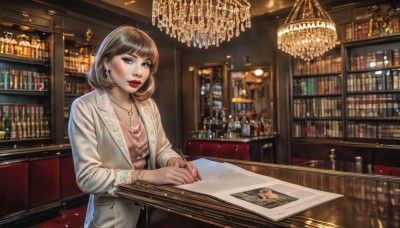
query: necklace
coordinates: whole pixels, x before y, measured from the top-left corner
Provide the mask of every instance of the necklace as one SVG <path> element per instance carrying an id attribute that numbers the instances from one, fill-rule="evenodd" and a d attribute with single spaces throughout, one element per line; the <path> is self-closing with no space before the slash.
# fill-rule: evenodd
<path id="1" fill-rule="evenodd" d="M 133 109 L 133 102 L 129 99 L 130 100 L 130 104 L 131 106 L 130 110 L 127 109 L 121 105 L 109 95 L 110 100 L 116 105 L 120 108 L 126 111 L 127 111 L 129 118 L 129 131 L 133 131 L 132 123 Z"/>

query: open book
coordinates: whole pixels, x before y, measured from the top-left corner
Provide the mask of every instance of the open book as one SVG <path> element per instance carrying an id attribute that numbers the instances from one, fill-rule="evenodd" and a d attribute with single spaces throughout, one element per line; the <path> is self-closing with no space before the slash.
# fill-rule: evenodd
<path id="1" fill-rule="evenodd" d="M 203 158 L 193 161 L 201 174 L 203 180 L 192 184 L 181 185 L 175 187 L 195 192 L 212 196 L 224 201 L 234 204 L 266 217 L 274 221 L 278 221 L 287 217 L 306 210 L 310 208 L 328 201 L 341 197 L 342 195 L 316 190 L 298 185 L 289 183 L 278 179 L 254 173 L 228 163 L 214 162 Z"/>

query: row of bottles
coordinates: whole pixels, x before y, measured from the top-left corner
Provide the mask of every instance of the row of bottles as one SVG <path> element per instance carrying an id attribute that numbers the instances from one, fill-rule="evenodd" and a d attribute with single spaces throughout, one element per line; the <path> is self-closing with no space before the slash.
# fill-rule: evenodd
<path id="1" fill-rule="evenodd" d="M 48 44 L 43 40 L 36 34 L 29 35 L 23 34 L 16 35 L 17 39 L 14 38 L 14 34 L 6 31 L 0 38 L 0 54 L 6 54 L 20 56 L 28 58 L 47 60 L 49 57 L 49 49 Z"/>
<path id="2" fill-rule="evenodd" d="M 80 51 L 75 51 L 71 49 L 66 48 L 64 52 L 64 67 L 67 72 L 71 72 L 86 73 L 88 72 L 91 65 L 94 61 L 95 56 L 93 53 L 89 53 L 88 47 L 83 47 L 78 50 Z"/>
<path id="3" fill-rule="evenodd" d="M 273 133 L 272 124 L 271 120 L 269 118 L 265 118 L 265 114 L 246 115 L 245 113 L 240 114 L 236 114 L 235 118 L 231 115 L 227 115 L 225 111 L 216 111 L 216 117 L 211 119 L 203 118 L 202 129 L 199 133 L 199 138 L 225 138 L 227 139 L 245 137 L 253 137 L 269 135 Z"/>
<path id="4" fill-rule="evenodd" d="M 9 90 L 16 90 L 39 91 L 49 91 L 49 76 L 44 73 L 41 73 L 33 71 L 18 70 L 14 69 L 10 69 L 4 68 L 6 69 L 0 69 L 0 89 Z"/>
<path id="5" fill-rule="evenodd" d="M 50 128 L 49 123 L 50 115 L 47 107 L 39 105 L 22 105 L 0 104 L 0 140 L 12 140 L 16 139 L 39 138 L 50 137 Z"/>
<path id="6" fill-rule="evenodd" d="M 92 88 L 88 83 L 86 79 L 87 78 L 80 77 L 76 77 L 66 76 L 64 79 L 64 84 L 65 92 L 66 94 L 81 95 L 85 94 L 91 91 L 93 89 Z"/>

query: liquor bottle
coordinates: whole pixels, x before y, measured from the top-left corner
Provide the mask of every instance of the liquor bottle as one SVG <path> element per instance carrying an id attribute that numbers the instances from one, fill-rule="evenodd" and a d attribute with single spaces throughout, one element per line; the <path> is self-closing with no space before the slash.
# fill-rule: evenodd
<path id="1" fill-rule="evenodd" d="M 4 74 L 4 69 L 0 69 L 0 89 L 4 89 L 5 87 L 5 82 L 4 84 L 5 79 Z"/>
<path id="2" fill-rule="evenodd" d="M 239 119 L 239 114 L 236 114 L 236 117 L 233 127 L 234 130 L 238 137 L 239 136 L 240 136 L 242 131 L 242 127 L 240 122 Z"/>
<path id="3" fill-rule="evenodd" d="M 0 105 L 0 140 L 3 140 L 5 137 L 5 119 L 3 115 L 3 107 L 4 106 Z"/>
<path id="4" fill-rule="evenodd" d="M 249 122 L 246 117 L 247 116 L 243 115 L 242 118 L 241 124 L 242 128 L 241 136 L 244 137 L 248 137 L 250 136 L 251 128 Z"/>
<path id="5" fill-rule="evenodd" d="M 3 105 L 4 121 L 4 125 L 5 137 L 3 137 L 7 140 L 9 140 L 10 139 L 11 129 L 10 115 L 9 110 L 9 105 Z"/>
<path id="6" fill-rule="evenodd" d="M 264 136 L 265 134 L 265 129 L 264 125 L 265 127 L 264 118 L 264 112 L 261 116 L 259 124 L 259 128 L 260 136 Z"/>
<path id="7" fill-rule="evenodd" d="M 255 135 L 253 135 L 258 137 L 261 136 L 261 123 L 258 117 L 258 114 L 256 114 L 256 118 L 254 124 L 255 131 Z"/>
<path id="8" fill-rule="evenodd" d="M 23 138 L 22 121 L 21 122 L 22 118 L 22 107 L 23 106 L 19 105 L 14 106 L 18 109 L 17 115 L 16 126 L 17 124 L 17 129 L 18 139 Z"/>
<path id="9" fill-rule="evenodd" d="M 17 137 L 17 132 L 15 118 L 14 106 L 10 105 L 11 117 L 11 128 L 10 139 L 16 139 Z"/>
<path id="10" fill-rule="evenodd" d="M 224 110 L 222 110 L 221 115 L 222 118 L 220 122 L 221 136 L 224 136 L 226 138 L 227 129 L 228 125 L 228 121 L 226 117 L 226 114 Z"/>
<path id="11" fill-rule="evenodd" d="M 19 105 L 15 105 L 13 106 L 14 110 L 14 115 L 15 121 L 14 119 L 15 125 L 15 137 L 16 139 L 20 139 L 20 126 L 18 126 L 19 120 Z"/>

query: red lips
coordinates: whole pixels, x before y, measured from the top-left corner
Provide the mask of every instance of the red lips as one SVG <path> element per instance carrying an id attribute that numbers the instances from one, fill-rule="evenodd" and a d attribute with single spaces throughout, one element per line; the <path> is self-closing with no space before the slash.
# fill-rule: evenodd
<path id="1" fill-rule="evenodd" d="M 140 86 L 141 85 L 141 81 L 139 80 L 130 80 L 132 81 L 128 81 L 128 82 L 131 87 L 135 87 L 135 88 Z"/>

